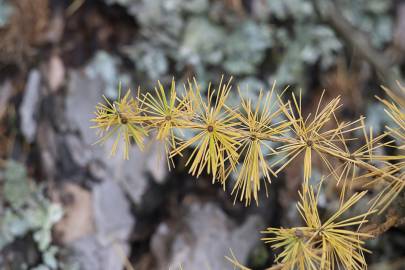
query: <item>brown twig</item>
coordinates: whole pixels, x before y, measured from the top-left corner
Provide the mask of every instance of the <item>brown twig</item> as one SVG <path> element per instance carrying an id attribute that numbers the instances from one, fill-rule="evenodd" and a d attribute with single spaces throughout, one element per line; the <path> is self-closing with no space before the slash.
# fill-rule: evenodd
<path id="1" fill-rule="evenodd" d="M 366 233 L 371 235 L 374 237 L 376 237 L 384 233 L 390 229 L 394 227 L 399 227 L 405 224 L 405 217 L 400 217 L 394 210 L 390 209 L 387 214 L 385 222 L 384 222 L 380 224 L 371 224 L 364 227 L 361 231 L 362 233 Z"/>
<path id="2" fill-rule="evenodd" d="M 383 53 L 373 47 L 368 36 L 350 23 L 342 14 L 342 13 L 333 1 L 312 0 L 313 5 L 321 20 L 328 25 L 350 46 L 357 49 L 359 55 L 372 65 L 375 70 L 381 77 L 383 82 L 388 85 L 392 89 L 397 89 L 396 83 L 400 78 L 393 69 L 393 65 Z M 403 97 L 403 92 L 399 94 Z"/>

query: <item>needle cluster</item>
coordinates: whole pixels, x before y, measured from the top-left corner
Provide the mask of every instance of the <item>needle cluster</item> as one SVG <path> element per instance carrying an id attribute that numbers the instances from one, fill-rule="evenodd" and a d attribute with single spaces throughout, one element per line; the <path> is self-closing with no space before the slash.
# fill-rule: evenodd
<path id="1" fill-rule="evenodd" d="M 154 91 L 144 93 L 138 92 L 135 98 L 128 92 L 116 100 L 98 104 L 93 121 L 101 136 L 98 142 L 102 143 L 114 137 L 111 154 L 115 154 L 121 140 L 124 150 L 124 158 L 129 159 L 129 147 L 134 144 L 143 149 L 148 136 L 164 144 L 166 160 L 169 168 L 175 167 L 175 156 L 185 157 L 189 173 L 194 176 L 207 175 L 215 182 L 221 183 L 224 190 L 234 174 L 232 193 L 235 199 L 250 205 L 253 199 L 258 205 L 260 190 L 264 187 L 267 195 L 268 185 L 295 160 L 300 159 L 303 165 L 303 187 L 297 207 L 306 226 L 291 228 L 268 228 L 264 233 L 268 236 L 262 239 L 274 248 L 281 251 L 276 259 L 281 269 L 366 269 L 366 264 L 363 253 L 368 251 L 363 247 L 364 240 L 372 236 L 355 229 L 367 222 L 367 216 L 377 211 L 383 212 L 405 187 L 405 162 L 403 153 L 405 138 L 405 101 L 388 89 L 384 88 L 390 100 L 378 98 L 385 106 L 387 113 L 394 123 L 382 134 L 375 136 L 372 128 L 366 128 L 364 117 L 348 122 L 339 120 L 338 111 L 341 106 L 340 96 L 326 101 L 322 94 L 315 111 L 304 115 L 301 94 L 285 94 L 286 90 L 277 91 L 275 83 L 269 91 L 261 91 L 256 101 L 243 97 L 239 89 L 232 89 L 231 79 L 225 82 L 223 77 L 217 86 L 209 85 L 207 91 L 203 91 L 195 79 L 183 85 L 183 92 L 179 92 L 173 79 L 168 92 L 159 81 Z M 321 161 L 326 170 L 322 181 L 334 181 L 340 188 L 340 204 L 335 213 L 323 222 L 318 212 L 318 194 L 310 184 L 315 158 Z M 370 210 L 363 214 L 347 217 L 345 213 L 371 189 L 378 189 L 375 197 L 370 203 Z M 229 105 L 228 99 L 232 92 L 239 93 L 240 103 L 235 107 Z M 353 193 L 350 188 L 354 184 L 363 189 L 360 193 Z M 383 154 L 386 147 L 395 148 L 394 155 Z M 235 260 L 229 259 L 239 268 L 246 269 Z M 400 91 L 405 92 L 404 86 L 399 85 Z"/>

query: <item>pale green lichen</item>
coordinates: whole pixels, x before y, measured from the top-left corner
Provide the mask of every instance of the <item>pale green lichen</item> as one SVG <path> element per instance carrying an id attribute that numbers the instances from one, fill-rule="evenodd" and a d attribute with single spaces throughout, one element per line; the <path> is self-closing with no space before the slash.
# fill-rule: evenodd
<path id="1" fill-rule="evenodd" d="M 17 239 L 31 233 L 33 234 L 33 238 L 42 257 L 43 264 L 39 265 L 37 269 L 57 269 L 58 265 L 56 259 L 57 247 L 52 245 L 52 239 L 51 230 L 53 225 L 62 218 L 63 211 L 60 205 L 53 203 L 44 196 L 44 191 L 42 187 L 35 184 L 33 180 L 28 178 L 25 167 L 21 164 L 11 160 L 6 162 L 5 169 L 1 176 L 3 188 L 2 195 L 5 203 L 2 207 L 3 211 L 0 214 L 0 249 L 2 249 Z"/>

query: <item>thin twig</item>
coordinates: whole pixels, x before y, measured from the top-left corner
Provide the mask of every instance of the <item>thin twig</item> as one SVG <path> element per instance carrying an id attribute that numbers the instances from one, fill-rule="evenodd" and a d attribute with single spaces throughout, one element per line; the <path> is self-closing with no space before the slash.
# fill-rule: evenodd
<path id="1" fill-rule="evenodd" d="M 342 13 L 333 1 L 312 0 L 313 5 L 321 20 L 327 24 L 350 46 L 357 49 L 357 51 L 361 57 L 371 64 L 376 71 L 381 77 L 385 84 L 386 84 L 392 89 L 397 89 L 396 81 L 400 80 L 400 77 L 395 71 L 392 64 L 384 54 L 372 46 L 370 39 L 366 34 L 355 27 L 342 15 Z M 403 93 L 398 93 L 403 97 Z"/>
<path id="2" fill-rule="evenodd" d="M 384 233 L 390 229 L 394 227 L 399 227 L 405 224 L 405 217 L 400 217 L 393 211 L 389 211 L 389 213 L 386 218 L 386 221 L 380 224 L 372 224 L 368 225 L 363 228 L 362 233 L 366 233 L 371 235 L 374 237 L 376 237 Z"/>

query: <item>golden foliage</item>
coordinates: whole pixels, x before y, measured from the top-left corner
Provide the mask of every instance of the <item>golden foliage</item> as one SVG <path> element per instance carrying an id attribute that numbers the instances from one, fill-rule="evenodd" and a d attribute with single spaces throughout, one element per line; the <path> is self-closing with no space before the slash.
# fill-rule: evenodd
<path id="1" fill-rule="evenodd" d="M 209 84 L 206 96 L 202 94 L 200 86 L 195 79 L 184 85 L 184 94 L 179 96 L 173 79 L 168 94 L 160 82 L 153 92 L 132 97 L 129 91 L 112 103 L 105 98 L 105 104 L 97 104 L 94 121 L 101 137 L 98 142 L 102 143 L 115 136 L 110 154 L 116 154 L 119 141 L 124 141 L 124 158 L 128 159 L 132 140 L 142 150 L 146 136 L 153 133 L 156 140 L 164 143 L 169 168 L 174 165 L 173 158 L 177 156 L 187 156 L 186 166 L 189 166 L 189 173 L 197 177 L 204 173 L 211 176 L 213 182 L 218 181 L 225 187 L 231 173 L 236 174 L 231 195 L 248 205 L 254 200 L 258 204 L 259 192 L 264 184 L 267 196 L 267 185 L 296 158 L 303 157 L 303 188 L 297 208 L 305 223 L 302 227 L 288 228 L 269 228 L 263 232 L 269 236 L 262 239 L 276 250 L 281 250 L 276 259 L 279 264 L 268 269 L 350 269 L 357 270 L 366 268 L 364 240 L 372 236 L 359 231 L 359 227 L 367 221 L 367 217 L 379 208 L 382 212 L 405 187 L 405 163 L 403 154 L 405 137 L 405 120 L 404 107 L 405 101 L 388 89 L 384 89 L 393 102 L 379 98 L 396 127 L 387 127 L 387 131 L 374 137 L 372 128 L 366 129 L 363 117 L 351 122 L 339 122 L 336 111 L 341 107 L 339 96 L 323 104 L 323 93 L 314 114 L 303 115 L 301 94 L 293 94 L 290 100 L 284 101 L 282 94 L 278 93 L 274 84 L 268 92 L 261 91 L 257 101 L 243 98 L 239 90 L 240 102 L 239 108 L 232 108 L 226 103 L 232 89 L 231 79 L 225 83 L 223 77 L 216 88 Z M 318 211 L 319 189 L 325 179 L 332 179 L 341 187 L 339 208 L 324 222 Z M 362 181 L 364 190 L 383 186 L 371 202 L 370 211 L 347 218 L 348 210 L 365 196 L 366 191 L 352 194 L 350 188 L 354 181 Z M 309 183 L 312 176 L 313 154 L 321 160 L 329 172 L 320 182 L 317 193 Z M 227 257 L 237 268 L 247 270 L 232 254 L 232 258 Z M 394 148 L 399 154 L 385 155 L 382 148 Z M 352 141 L 365 142 L 352 152 Z M 363 132 L 362 139 L 351 136 Z"/>
<path id="2" fill-rule="evenodd" d="M 175 129 L 183 126 L 188 123 L 186 120 L 192 116 L 192 112 L 188 106 L 190 102 L 186 99 L 180 99 L 177 95 L 175 81 L 172 80 L 168 97 L 162 84 L 158 81 L 158 88 L 155 88 L 154 95 L 148 93 L 144 95 L 141 102 L 144 106 L 145 117 L 143 119 L 147 124 L 148 122 L 149 129 L 154 129 L 156 134 L 156 140 L 163 141 L 169 168 L 174 165 L 173 160 L 170 154 L 173 149 L 175 149 L 180 139 L 175 133 Z"/>
<path id="3" fill-rule="evenodd" d="M 123 154 L 125 159 L 129 159 L 129 151 L 131 138 L 135 141 L 139 148 L 142 150 L 144 146 L 144 138 L 147 134 L 147 131 L 144 126 L 144 116 L 141 114 L 142 110 L 139 105 L 139 101 L 130 96 L 130 91 L 128 91 L 122 99 L 119 94 L 118 100 L 112 103 L 111 103 L 104 97 L 107 105 L 101 103 L 97 105 L 95 114 L 97 116 L 92 120 L 96 125 L 92 127 L 98 129 L 101 136 L 101 139 L 96 143 L 104 143 L 106 140 L 115 135 L 116 137 L 112 146 L 111 155 L 114 155 L 117 151 L 119 140 L 124 140 L 124 150 Z"/>
<path id="4" fill-rule="evenodd" d="M 277 176 L 271 169 L 266 159 L 265 151 L 269 152 L 277 155 L 277 151 L 273 148 L 268 140 L 272 136 L 277 135 L 281 135 L 286 132 L 290 122 L 286 121 L 275 123 L 275 119 L 279 117 L 282 112 L 280 107 L 276 108 L 273 100 L 275 85 L 274 83 L 272 89 L 264 96 L 261 90 L 255 107 L 252 106 L 252 100 L 247 100 L 241 97 L 241 110 L 236 115 L 241 124 L 240 128 L 243 132 L 239 139 L 240 145 L 239 151 L 243 157 L 241 162 L 242 164 L 237 177 L 232 193 L 236 192 L 235 199 L 240 192 L 240 201 L 245 200 L 246 205 L 250 204 L 252 195 L 257 204 L 258 202 L 258 192 L 261 186 L 261 178 L 263 177 L 267 195 L 267 182 L 271 184 L 270 174 Z"/>
<path id="5" fill-rule="evenodd" d="M 394 123 L 395 127 L 387 127 L 388 132 L 386 133 L 395 138 L 389 146 L 395 148 L 398 153 L 394 156 L 382 156 L 375 158 L 384 164 L 378 170 L 370 170 L 366 177 L 373 179 L 366 184 L 369 186 L 379 183 L 385 186 L 384 187 L 373 200 L 374 205 L 381 208 L 381 211 L 385 210 L 388 206 L 398 195 L 405 187 L 405 153 L 404 155 L 405 145 L 405 89 L 398 81 L 398 94 L 387 88 L 382 86 L 383 89 L 392 100 L 390 101 L 377 97 L 386 107 L 385 111 Z M 389 162 L 393 160 L 396 162 Z"/>
<path id="6" fill-rule="evenodd" d="M 399 91 L 402 93 L 402 96 L 399 96 L 389 89 L 383 86 L 382 87 L 388 95 L 392 100 L 392 102 L 377 97 L 386 107 L 385 111 L 394 122 L 397 126 L 397 128 L 388 127 L 392 134 L 398 138 L 401 142 L 400 149 L 405 150 L 405 111 L 404 113 L 405 107 L 405 100 L 403 97 L 405 94 L 405 88 L 398 82 Z"/>
<path id="7" fill-rule="evenodd" d="M 199 85 L 194 80 L 194 87 L 191 83 L 188 96 L 192 103 L 193 114 L 191 120 L 185 122 L 184 128 L 191 129 L 196 134 L 189 139 L 184 141 L 172 151 L 171 156 L 180 154 L 186 149 L 194 145 L 195 147 L 187 161 L 186 166 L 190 164 L 189 173 L 198 177 L 206 169 L 207 174 L 212 176 L 213 183 L 217 179 L 225 186 L 225 181 L 230 171 L 234 171 L 239 156 L 237 149 L 239 144 L 237 139 L 240 135 L 234 128 L 238 123 L 234 114 L 226 113 L 230 109 L 225 104 L 231 89 L 230 80 L 225 85 L 222 78 L 217 91 L 209 85 L 208 89 L 207 100 L 203 99 Z"/>
<path id="8" fill-rule="evenodd" d="M 106 100 L 106 104 L 98 104 L 96 112 L 96 116 L 93 120 L 102 135 L 100 142 L 104 142 L 112 136 L 116 134 L 111 153 L 116 153 L 119 140 L 124 140 L 124 158 L 130 157 L 128 150 L 133 140 L 142 150 L 145 137 L 149 134 L 156 134 L 155 139 L 164 143 L 169 168 L 174 166 L 173 157 L 187 155 L 186 165 L 189 166 L 189 173 L 198 177 L 204 172 L 212 177 L 212 182 L 219 181 L 224 187 L 231 172 L 237 175 L 231 194 L 248 206 L 253 199 L 258 203 L 259 192 L 264 184 L 267 193 L 267 184 L 296 158 L 303 157 L 303 180 L 306 187 L 312 174 L 313 156 L 318 156 L 329 170 L 329 174 L 341 188 L 340 199 L 342 204 L 353 181 L 366 178 L 370 179 L 364 187 L 369 188 L 382 181 L 387 185 L 377 196 L 373 205 L 384 210 L 405 186 L 403 155 L 388 156 L 380 154 L 382 147 L 393 147 L 393 140 L 384 140 L 389 134 L 401 140 L 404 136 L 403 131 L 404 125 L 403 102 L 390 91 L 386 89 L 387 93 L 394 98 L 397 104 L 381 100 L 386 106 L 388 114 L 398 126 L 374 138 L 372 130 L 366 131 L 363 117 L 351 122 L 339 122 L 336 112 L 341 106 L 339 96 L 323 104 L 323 94 L 314 113 L 303 116 L 301 96 L 292 95 L 292 99 L 284 101 L 274 86 L 266 93 L 261 91 L 257 102 L 241 97 L 239 108 L 231 108 L 226 104 L 232 88 L 231 79 L 225 83 L 223 77 L 216 90 L 210 83 L 206 96 L 202 94 L 200 86 L 195 79 L 184 86 L 185 92 L 180 97 L 177 93 L 174 79 L 167 94 L 160 81 L 153 92 L 132 97 L 129 92 L 123 97 L 112 103 Z M 350 152 L 348 143 L 359 139 L 350 137 L 359 130 L 363 131 L 365 144 Z M 403 150 L 402 140 L 397 149 Z M 271 162 L 270 157 L 278 158 Z M 190 153 L 184 151 L 191 148 Z"/>
<path id="9" fill-rule="evenodd" d="M 334 214 L 324 222 L 321 222 L 317 207 L 318 203 L 318 193 L 316 196 L 312 187 L 304 187 L 302 193 L 300 193 L 300 201 L 297 206 L 306 226 L 289 229 L 269 228 L 262 233 L 271 235 L 262 239 L 267 243 L 271 244 L 273 249 L 282 249 L 282 252 L 275 259 L 283 265 L 283 269 L 338 269 L 339 265 L 346 269 L 364 269 L 366 265 L 363 252 L 368 251 L 363 247 L 364 241 L 361 239 L 366 239 L 372 236 L 349 228 L 353 226 L 359 226 L 367 222 L 366 217 L 373 212 L 368 212 L 348 218 L 342 219 L 341 217 L 356 203 L 364 196 L 366 192 L 356 193 L 340 206 Z"/>

